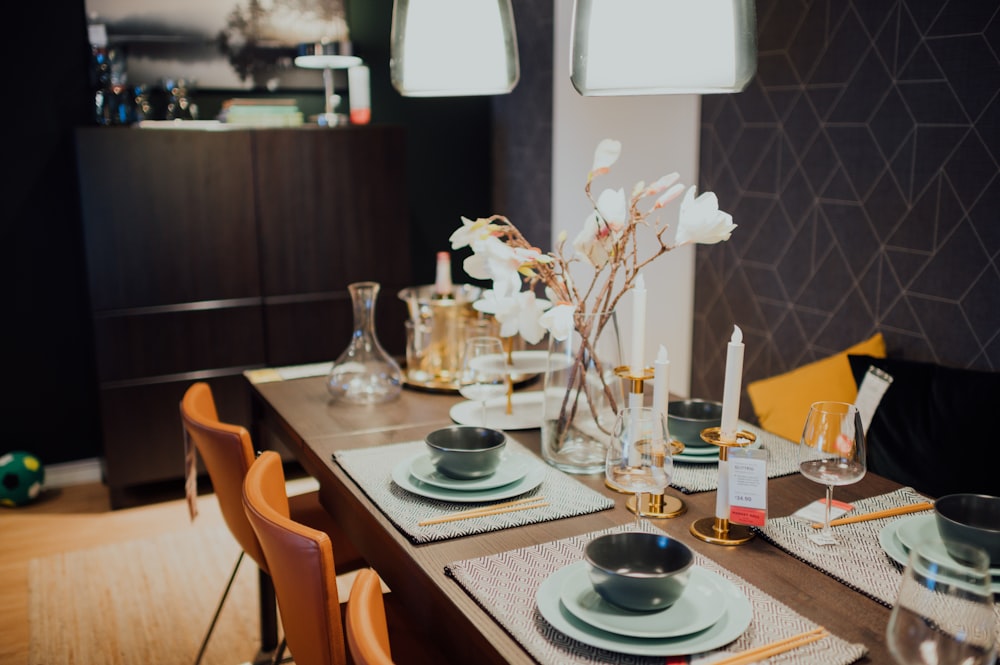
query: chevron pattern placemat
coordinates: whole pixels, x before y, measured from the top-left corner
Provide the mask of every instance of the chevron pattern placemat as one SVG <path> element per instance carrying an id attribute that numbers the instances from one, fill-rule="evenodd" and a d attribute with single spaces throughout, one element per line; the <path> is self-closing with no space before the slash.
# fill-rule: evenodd
<path id="1" fill-rule="evenodd" d="M 446 573 L 453 578 L 541 664 L 604 663 L 650 665 L 664 663 L 663 657 L 641 657 L 616 653 L 586 645 L 564 635 L 546 622 L 537 610 L 535 596 L 539 587 L 548 576 L 565 566 L 581 560 L 584 547 L 594 537 L 615 531 L 632 529 L 633 524 L 613 529 L 591 533 L 479 558 L 454 562 L 445 567 Z M 776 599 L 700 554 L 695 553 L 695 563 L 732 581 L 750 600 L 754 617 L 748 629 L 737 639 L 725 647 L 726 651 L 743 651 L 819 627 Z M 854 644 L 832 635 L 822 640 L 782 655 L 781 662 L 787 665 L 847 665 L 864 656 L 868 650 L 861 644 Z M 698 662 L 709 662 L 722 653 L 712 652 Z"/>
<path id="2" fill-rule="evenodd" d="M 909 517 L 899 516 L 833 527 L 842 544 L 831 546 L 815 545 L 808 537 L 813 531 L 810 522 L 792 516 L 767 520 L 765 527 L 753 529 L 766 540 L 800 560 L 826 573 L 849 587 L 866 595 L 887 607 L 891 607 L 895 601 L 901 576 L 901 567 L 886 554 L 879 542 L 879 533 L 889 522 Z M 862 514 L 896 507 L 928 500 L 908 486 L 886 494 L 855 501 L 853 514 Z"/>
<path id="3" fill-rule="evenodd" d="M 773 478 L 798 473 L 797 444 L 743 421 L 738 421 L 739 428 L 755 434 L 760 447 L 768 451 L 767 476 Z M 692 464 L 679 461 L 675 461 L 673 474 L 671 478 L 671 486 L 687 494 L 718 489 L 718 464 Z"/>
<path id="4" fill-rule="evenodd" d="M 503 514 L 423 526 L 419 522 L 484 505 L 477 503 L 455 503 L 428 498 L 414 494 L 396 485 L 391 476 L 394 468 L 402 461 L 413 457 L 426 448 L 422 440 L 333 453 L 334 460 L 343 468 L 395 526 L 414 543 L 422 543 L 499 530 L 596 512 L 614 507 L 614 501 L 591 489 L 539 459 L 521 444 L 508 436 L 508 451 L 523 454 L 535 471 L 544 474 L 541 485 L 517 498 L 544 495 L 547 506 Z"/>

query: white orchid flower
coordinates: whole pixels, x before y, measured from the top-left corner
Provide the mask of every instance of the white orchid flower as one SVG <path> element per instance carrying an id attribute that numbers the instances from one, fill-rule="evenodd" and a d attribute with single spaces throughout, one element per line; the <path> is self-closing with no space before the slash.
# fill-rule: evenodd
<path id="1" fill-rule="evenodd" d="M 476 242 L 483 240 L 491 236 L 494 231 L 494 225 L 490 224 L 486 218 L 480 218 L 474 221 L 461 216 L 462 226 L 453 232 L 449 239 L 452 249 L 455 250 L 472 245 Z"/>
<path id="2" fill-rule="evenodd" d="M 692 186 L 688 190 L 681 204 L 678 227 L 675 238 L 675 244 L 680 245 L 687 243 L 713 244 L 729 239 L 737 225 L 733 224 L 731 215 L 719 210 L 717 196 L 711 192 L 706 192 L 696 198 L 696 187 Z"/>
<path id="3" fill-rule="evenodd" d="M 595 268 L 602 268 L 611 258 L 613 248 L 626 224 L 627 203 L 623 189 L 612 190 L 607 188 L 598 197 L 596 210 L 587 217 L 581 230 L 573 242 L 574 251 L 586 258 Z"/>
<path id="4" fill-rule="evenodd" d="M 518 334 L 530 344 L 534 344 L 540 341 L 545 334 L 545 330 L 539 322 L 545 308 L 532 291 L 522 291 L 513 296 L 496 301 L 496 310 L 493 315 L 501 326 L 500 337 L 510 337 Z"/>
<path id="5" fill-rule="evenodd" d="M 600 194 L 597 203 L 597 209 L 603 219 L 611 228 L 613 232 L 620 232 L 624 225 L 627 212 L 627 203 L 624 190 L 620 188 L 616 190 L 606 189 Z"/>
<path id="6" fill-rule="evenodd" d="M 586 258 L 594 267 L 599 269 L 605 265 L 610 258 L 613 244 L 612 230 L 601 220 L 598 212 L 594 211 L 587 218 L 582 229 L 573 242 L 573 247 L 576 252 Z"/>
<path id="7" fill-rule="evenodd" d="M 498 301 L 502 301 L 512 297 L 519 293 L 522 284 L 521 279 L 517 271 L 505 270 L 500 274 L 495 276 L 493 280 L 493 292 Z"/>
<path id="8" fill-rule="evenodd" d="M 621 144 L 618 140 L 604 139 L 598 145 L 595 151 L 593 165 L 588 177 L 589 180 L 598 175 L 609 172 L 610 168 L 619 158 L 621 151 Z"/>
<path id="9" fill-rule="evenodd" d="M 653 183 L 643 191 L 642 196 L 646 197 L 651 196 L 655 196 L 666 190 L 677 182 L 680 178 L 679 173 L 674 172 L 663 176 Z"/>
<path id="10" fill-rule="evenodd" d="M 554 339 L 561 341 L 565 340 L 572 334 L 574 327 L 574 314 L 576 310 L 576 306 L 572 303 L 560 302 L 545 312 L 539 319 L 540 325 L 546 329 Z"/>

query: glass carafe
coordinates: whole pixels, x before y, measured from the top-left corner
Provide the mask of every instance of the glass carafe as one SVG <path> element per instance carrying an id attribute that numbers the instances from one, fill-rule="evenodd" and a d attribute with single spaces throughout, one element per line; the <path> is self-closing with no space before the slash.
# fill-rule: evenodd
<path id="1" fill-rule="evenodd" d="M 399 396 L 402 384 L 402 375 L 400 367 L 380 345 L 375 332 L 374 309 L 380 286 L 378 282 L 356 282 L 348 286 L 353 302 L 354 329 L 350 344 L 335 362 L 328 377 L 328 390 L 335 400 L 361 404 L 376 404 L 391 401 Z"/>

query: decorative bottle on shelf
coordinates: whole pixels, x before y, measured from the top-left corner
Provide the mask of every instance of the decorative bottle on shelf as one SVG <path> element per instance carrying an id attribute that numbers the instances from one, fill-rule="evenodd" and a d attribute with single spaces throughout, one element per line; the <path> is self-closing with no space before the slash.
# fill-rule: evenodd
<path id="1" fill-rule="evenodd" d="M 432 295 L 432 299 L 437 300 L 451 299 L 453 296 L 453 285 L 451 273 L 451 260 L 449 252 L 445 251 L 437 252 L 436 274 L 435 278 L 434 291 Z"/>
<path id="2" fill-rule="evenodd" d="M 348 285 L 353 305 L 354 329 L 350 344 L 335 362 L 328 377 L 328 390 L 335 400 L 361 404 L 375 404 L 387 402 L 398 398 L 402 384 L 402 373 L 400 367 L 379 343 L 375 331 L 374 310 L 380 286 L 378 282 L 359 282 Z"/>

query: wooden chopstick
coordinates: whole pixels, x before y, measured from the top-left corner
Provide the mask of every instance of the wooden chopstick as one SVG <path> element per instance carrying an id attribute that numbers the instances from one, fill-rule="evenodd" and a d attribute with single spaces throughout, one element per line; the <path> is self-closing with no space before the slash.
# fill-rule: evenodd
<path id="1" fill-rule="evenodd" d="M 516 500 L 459 512 L 444 516 L 420 521 L 417 526 L 426 526 L 448 522 L 520 511 L 549 505 L 542 496 Z"/>
<path id="2" fill-rule="evenodd" d="M 792 637 L 770 643 L 766 645 L 745 651 L 712 663 L 712 665 L 747 665 L 777 655 L 822 639 L 830 635 L 825 628 L 820 627 Z"/>
<path id="3" fill-rule="evenodd" d="M 830 522 L 830 526 L 836 526 L 878 519 L 893 516 L 928 510 L 933 508 L 933 502 L 923 502 L 884 510 L 875 512 L 836 519 Z M 811 528 L 818 529 L 823 527 L 823 523 L 813 523 Z"/>

